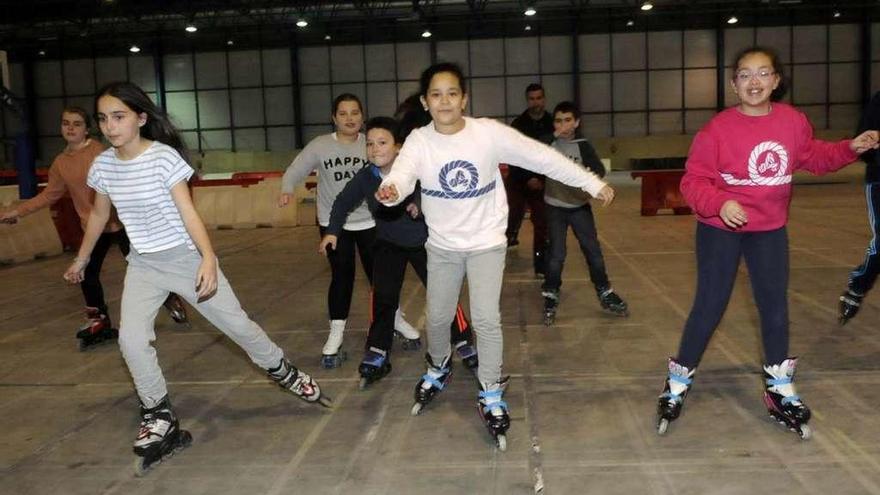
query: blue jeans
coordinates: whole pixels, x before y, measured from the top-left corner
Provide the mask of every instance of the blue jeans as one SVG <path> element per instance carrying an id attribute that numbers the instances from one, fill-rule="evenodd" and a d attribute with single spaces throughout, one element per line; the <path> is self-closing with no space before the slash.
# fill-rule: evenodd
<path id="1" fill-rule="evenodd" d="M 610 284 L 607 274 L 603 256 L 597 235 L 594 218 L 590 204 L 588 203 L 580 207 L 574 208 L 563 208 L 547 204 L 545 210 L 549 239 L 549 254 L 546 264 L 545 282 L 542 287 L 545 290 L 559 290 L 562 284 L 561 276 L 566 255 L 566 240 L 568 228 L 570 225 L 578 242 L 588 266 L 591 281 L 598 291 L 608 288 Z"/>

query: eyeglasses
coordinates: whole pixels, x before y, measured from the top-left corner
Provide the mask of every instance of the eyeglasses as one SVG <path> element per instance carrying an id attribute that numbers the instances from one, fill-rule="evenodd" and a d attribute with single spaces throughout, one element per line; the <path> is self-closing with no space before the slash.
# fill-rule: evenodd
<path id="1" fill-rule="evenodd" d="M 776 75 L 775 71 L 770 70 L 766 69 L 763 69 L 756 72 L 754 72 L 747 70 L 741 70 L 736 72 L 735 75 L 736 79 L 740 82 L 749 82 L 753 78 L 757 77 L 761 81 L 765 82 L 770 80 L 771 76 Z"/>

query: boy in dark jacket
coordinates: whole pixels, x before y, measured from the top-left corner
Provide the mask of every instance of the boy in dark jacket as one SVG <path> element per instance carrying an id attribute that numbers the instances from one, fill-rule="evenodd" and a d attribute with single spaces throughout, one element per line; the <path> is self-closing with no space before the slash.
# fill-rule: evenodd
<path id="1" fill-rule="evenodd" d="M 878 232 L 880 232 L 880 153 L 872 149 L 860 155 L 866 164 L 865 189 L 869 222 L 872 230 L 872 238 L 868 245 L 864 261 L 850 273 L 847 289 L 839 298 L 839 321 L 842 326 L 857 314 L 863 298 L 873 286 L 880 271 L 880 253 L 878 253 Z M 865 110 L 860 124 L 858 134 L 865 131 L 880 128 L 880 91 L 873 96 Z"/>
<path id="2" fill-rule="evenodd" d="M 546 277 L 542 287 L 545 306 L 545 325 L 553 325 L 559 300 L 562 270 L 566 255 L 566 244 L 567 230 L 570 225 L 588 265 L 590 277 L 602 307 L 620 316 L 628 316 L 627 304 L 613 291 L 606 272 L 604 260 L 598 239 L 589 194 L 551 179 L 546 178 L 544 194 L 545 209 L 549 238 L 549 253 L 546 266 Z M 580 120 L 580 110 L 572 102 L 561 102 L 554 109 L 554 139 L 551 146 L 578 163 L 589 169 L 602 178 L 606 170 L 588 141 L 577 137 Z"/>
<path id="3" fill-rule="evenodd" d="M 349 213 L 365 200 L 376 222 L 376 241 L 373 249 L 374 257 L 372 320 L 367 339 L 365 355 L 359 369 L 361 377 L 361 389 L 392 371 L 389 355 L 393 339 L 395 312 L 398 306 L 407 263 L 411 264 L 424 285 L 427 279 L 427 254 L 424 246 L 428 236 L 428 230 L 419 208 L 419 189 L 398 205 L 390 208 L 378 203 L 374 195 L 383 179 L 390 171 L 401 145 L 397 121 L 388 117 L 376 117 L 368 121 L 366 142 L 369 165 L 358 172 L 339 194 L 333 204 L 328 227 L 318 249 L 324 255 L 328 247 L 333 248 Z M 473 371 L 477 366 L 477 352 L 471 345 L 471 329 L 459 305 L 450 330 L 452 345 L 466 366 Z M 407 344 L 412 349 L 418 349 L 418 343 L 410 339 Z"/>

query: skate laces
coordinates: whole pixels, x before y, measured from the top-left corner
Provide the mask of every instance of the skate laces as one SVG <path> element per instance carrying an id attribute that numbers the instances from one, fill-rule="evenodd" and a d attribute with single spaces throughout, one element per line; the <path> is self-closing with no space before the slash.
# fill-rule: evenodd
<path id="1" fill-rule="evenodd" d="M 670 402 L 682 402 L 682 396 L 688 389 L 692 382 L 692 377 L 695 370 L 691 370 L 670 358 L 668 365 L 669 372 L 668 375 L 668 384 L 669 390 L 661 394 L 661 398 L 669 399 Z"/>
<path id="2" fill-rule="evenodd" d="M 137 436 L 136 443 L 149 443 L 152 437 L 164 438 L 172 426 L 172 417 L 169 410 L 145 413 L 141 422 L 139 431 Z"/>
<path id="3" fill-rule="evenodd" d="M 797 358 L 792 358 L 775 365 L 764 365 L 764 371 L 770 377 L 765 379 L 768 391 L 775 393 L 782 396 L 781 403 L 784 405 L 789 405 L 798 406 L 802 404 L 801 400 L 794 389 L 793 376 L 796 368 Z"/>

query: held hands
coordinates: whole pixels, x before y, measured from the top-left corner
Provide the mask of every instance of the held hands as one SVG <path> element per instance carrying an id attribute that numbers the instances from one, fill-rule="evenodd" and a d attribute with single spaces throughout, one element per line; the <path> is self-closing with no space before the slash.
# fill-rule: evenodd
<path id="1" fill-rule="evenodd" d="M 406 206 L 406 211 L 413 219 L 417 219 L 420 213 L 419 207 L 415 203 L 411 203 Z"/>
<path id="2" fill-rule="evenodd" d="M 84 279 L 84 271 L 89 262 L 89 258 L 81 258 L 77 257 L 64 273 L 63 278 L 68 282 L 72 284 L 79 283 Z"/>
<path id="3" fill-rule="evenodd" d="M 196 274 L 196 294 L 199 302 L 207 299 L 214 295 L 218 286 L 218 270 L 217 272 L 218 263 L 217 258 L 213 254 L 204 256 Z"/>
<path id="4" fill-rule="evenodd" d="M 318 252 L 326 257 L 328 254 L 328 245 L 330 249 L 335 251 L 337 243 L 338 238 L 336 235 L 326 234 L 319 243 Z"/>
<path id="5" fill-rule="evenodd" d="M 387 184 L 379 187 L 375 194 L 375 198 L 381 203 L 394 202 L 398 200 L 399 196 L 399 192 L 394 184 Z"/>
<path id="6" fill-rule="evenodd" d="M 736 229 L 745 225 L 748 221 L 748 217 L 745 211 L 737 201 L 733 200 L 727 200 L 722 206 L 719 215 L 723 222 L 729 227 L 733 229 Z"/>
<path id="7" fill-rule="evenodd" d="M 613 188 L 609 185 L 605 185 L 598 193 L 595 197 L 602 201 L 602 206 L 609 206 L 612 202 L 615 196 L 615 192 Z"/>
<path id="8" fill-rule="evenodd" d="M 0 214 L 0 223 L 13 224 L 17 223 L 18 219 L 21 215 L 14 209 L 1 213 Z"/>
<path id="9" fill-rule="evenodd" d="M 850 143 L 850 149 L 857 154 L 861 154 L 871 149 L 877 149 L 880 144 L 880 133 L 876 130 L 868 130 L 853 139 Z"/>
<path id="10" fill-rule="evenodd" d="M 277 205 L 279 208 L 287 206 L 289 204 L 292 194 L 286 193 L 282 193 L 279 197 Z"/>

